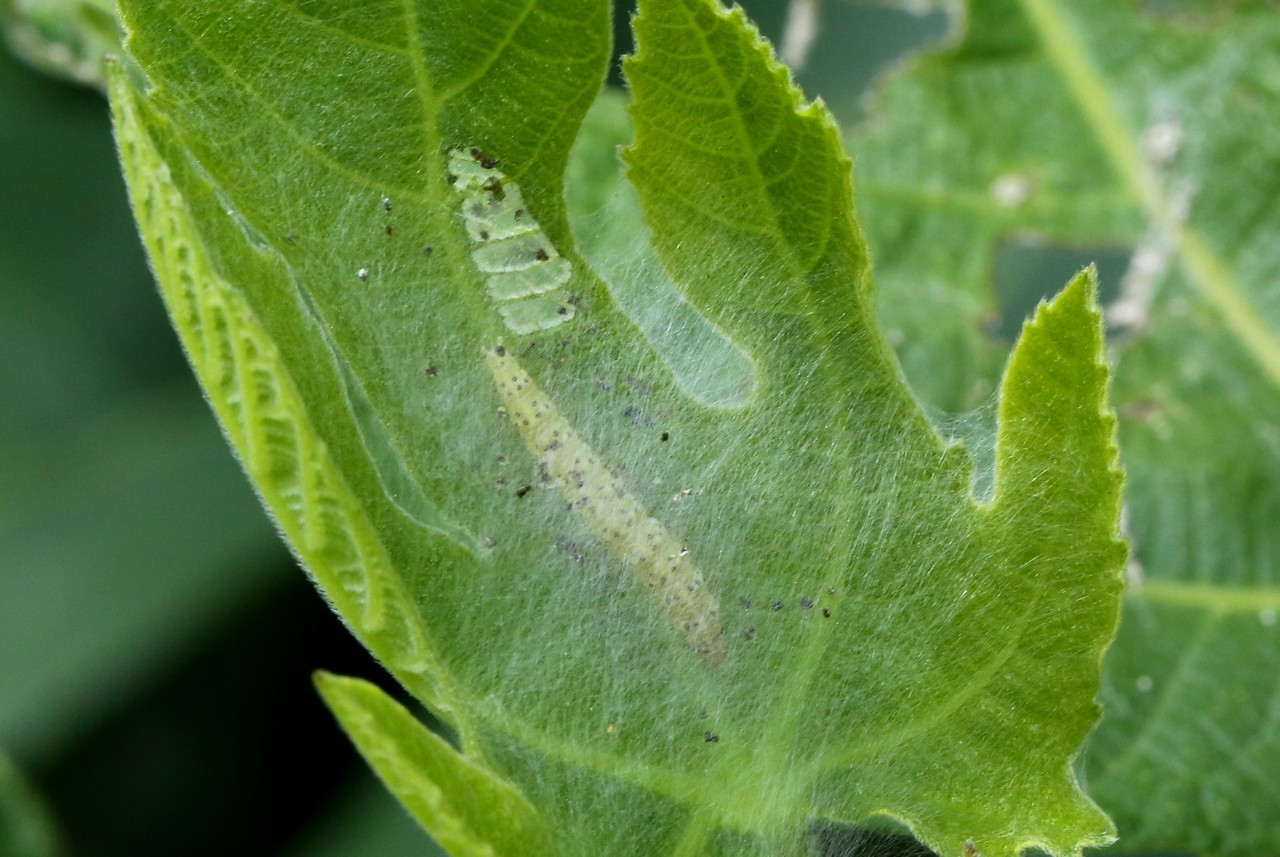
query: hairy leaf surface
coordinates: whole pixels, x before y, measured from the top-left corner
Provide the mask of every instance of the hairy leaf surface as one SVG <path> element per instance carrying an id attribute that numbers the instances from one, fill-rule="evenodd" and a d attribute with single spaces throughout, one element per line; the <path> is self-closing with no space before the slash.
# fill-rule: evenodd
<path id="1" fill-rule="evenodd" d="M 1241 854 L 1273 853 L 1279 846 L 1280 723 L 1276 708 L 1280 555 L 1280 388 L 1279 213 L 1274 203 L 1280 160 L 1273 133 L 1280 106 L 1280 19 L 1269 3 L 970 2 L 964 34 L 954 46 L 894 78 L 877 99 L 869 130 L 854 142 L 862 181 L 859 200 L 882 273 L 882 319 L 897 335 L 907 374 L 932 403 L 954 411 L 978 404 L 994 386 L 1004 345 L 989 333 L 1002 309 L 990 279 L 1004 245 L 1016 240 L 1068 247 L 1133 249 L 1131 261 L 1106 308 L 1124 461 L 1128 473 L 1127 520 L 1134 547 L 1125 619 L 1105 673 L 1106 720 L 1090 744 L 1085 771 L 1091 792 L 1118 821 L 1121 848 Z"/>
<path id="2" fill-rule="evenodd" d="M 1007 855 L 1033 844 L 1063 855 L 1110 839 L 1107 819 L 1080 791 L 1069 765 L 1095 720 L 1099 663 L 1116 621 L 1123 547 L 1117 535 L 1119 489 L 1092 273 L 1082 273 L 1028 325 L 1004 375 L 992 496 L 974 498 L 974 467 L 963 446 L 944 441 L 920 411 L 874 321 L 871 282 L 837 129 L 822 105 L 806 104 L 744 17 L 704 0 L 643 3 L 635 24 L 641 49 L 627 65 L 637 137 L 625 156 L 636 196 L 601 205 L 645 210 L 649 242 L 638 236 L 633 267 L 574 218 L 596 271 L 579 256 L 563 198 L 570 147 L 603 79 L 609 51 L 608 4 L 578 0 L 498 2 L 241 3 L 234 9 L 183 0 L 122 4 L 146 90 L 117 73 L 112 94 L 133 199 L 169 308 L 218 416 L 281 528 L 343 618 L 414 695 L 450 724 L 458 746 L 413 731 L 403 710 L 355 685 L 324 683 L 330 703 L 392 789 L 447 819 L 432 831 L 457 853 L 536 853 L 544 836 L 554 854 L 804 854 L 811 821 L 896 817 L 939 852 Z M 431 790 L 474 780 L 477 805 L 462 811 Z"/>

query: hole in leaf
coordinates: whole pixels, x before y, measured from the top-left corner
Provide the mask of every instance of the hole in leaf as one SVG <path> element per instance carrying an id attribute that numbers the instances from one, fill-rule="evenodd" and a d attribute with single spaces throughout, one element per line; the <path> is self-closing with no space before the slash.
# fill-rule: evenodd
<path id="1" fill-rule="evenodd" d="M 927 4 L 892 6 L 883 4 L 846 2 L 821 4 L 816 35 L 808 53 L 806 63 L 797 75 L 797 81 L 808 97 L 821 96 L 840 122 L 854 124 L 865 118 L 867 105 L 863 97 L 877 77 L 897 62 L 946 38 L 951 29 L 952 14 L 943 3 L 932 7 Z M 782 44 L 780 22 L 777 30 L 765 30 L 777 46 Z M 745 3 L 750 13 L 754 4 Z"/>
<path id="2" fill-rule="evenodd" d="M 901 826 L 888 821 L 877 820 L 874 827 L 845 825 L 824 821 L 815 821 L 810 830 L 810 853 L 830 857 L 935 857 L 935 853 L 908 834 Z"/>

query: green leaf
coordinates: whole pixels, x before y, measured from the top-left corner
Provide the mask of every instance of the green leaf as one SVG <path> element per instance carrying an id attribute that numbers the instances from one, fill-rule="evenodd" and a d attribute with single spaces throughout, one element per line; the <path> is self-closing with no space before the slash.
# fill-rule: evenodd
<path id="1" fill-rule="evenodd" d="M 628 63 L 637 129 L 628 169 L 649 228 L 624 248 L 572 218 L 602 279 L 579 257 L 563 200 L 566 162 L 609 55 L 608 5 L 584 0 L 476 4 L 463 2 L 335 4 L 247 3 L 234 14 L 187 0 L 122 4 L 132 53 L 151 85 L 144 95 L 116 73 L 112 94 L 125 173 L 165 299 L 215 411 L 282 530 L 342 617 L 404 685 L 459 736 L 458 754 L 416 727 L 421 763 L 380 762 L 389 783 L 439 783 L 473 771 L 513 784 L 543 820 L 555 854 L 802 854 L 811 821 L 896 817 L 939 852 L 1007 855 L 1033 844 L 1063 855 L 1109 840 L 1108 820 L 1079 790 L 1069 764 L 1095 721 L 1100 657 L 1114 630 L 1123 550 L 1117 534 L 1119 490 L 1092 273 L 1082 274 L 1030 324 L 1005 376 L 992 497 L 973 496 L 974 467 L 963 445 L 945 443 L 919 410 L 873 321 L 870 280 L 837 130 L 822 105 L 806 104 L 743 16 L 701 0 L 641 4 L 638 55 Z M 370 748 L 370 721 L 344 717 L 357 743 Z M 614 217 L 632 217 L 635 198 L 604 201 Z M 650 285 L 686 301 L 676 308 L 645 293 Z M 513 829 L 484 829 L 456 808 L 474 838 Z M 377 739 L 407 741 L 404 720 Z M 600 152 L 594 170 L 617 171 Z"/>
<path id="2" fill-rule="evenodd" d="M 424 828 L 452 855 L 550 855 L 548 831 L 516 788 L 462 756 L 444 740 L 430 731 L 395 701 L 369 682 L 320 673 L 315 680 L 326 702 L 367 761 Z"/>
<path id="3" fill-rule="evenodd" d="M 1280 22 L 1271 3 L 971 2 L 963 39 L 892 80 L 876 100 L 874 121 L 853 144 L 861 176 L 860 205 L 881 272 L 883 323 L 899 334 L 903 363 L 916 389 L 937 405 L 954 410 L 980 403 L 996 380 L 1004 345 L 985 332 L 1002 309 L 990 276 L 1008 242 L 1030 240 L 1057 247 L 1133 247 L 1129 269 L 1118 283 L 1103 283 L 1116 370 L 1115 397 L 1128 480 L 1127 519 L 1134 549 L 1124 623 L 1108 661 L 1103 695 L 1106 715 L 1083 765 L 1091 792 L 1116 820 L 1125 850 L 1168 850 L 1230 854 L 1272 853 L 1279 847 L 1280 794 L 1271 785 L 1280 757 L 1275 712 L 1280 513 L 1280 306 L 1275 297 L 1278 215 L 1272 202 L 1280 156 L 1272 138 L 1280 105 Z"/>

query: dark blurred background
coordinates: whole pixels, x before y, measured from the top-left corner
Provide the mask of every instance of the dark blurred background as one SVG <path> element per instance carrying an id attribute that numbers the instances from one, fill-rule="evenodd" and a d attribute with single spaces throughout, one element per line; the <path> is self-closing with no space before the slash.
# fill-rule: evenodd
<path id="1" fill-rule="evenodd" d="M 107 106 L 100 93 L 43 76 L 0 49 L 0 369 L 0 740 L 47 798 L 70 854 L 80 857 L 187 855 L 429 855 L 437 852 L 368 773 L 313 692 L 309 675 L 317 667 L 390 683 L 330 612 L 283 549 L 214 424 L 168 325 L 136 236 L 112 144 Z M 859 0 L 824 0 L 820 32 L 800 81 L 809 95 L 822 95 L 846 125 L 860 117 L 860 96 L 875 74 L 913 47 L 943 37 L 948 21 L 941 13 L 916 14 Z M 767 36 L 779 39 L 788 8 L 785 0 L 754 0 L 745 5 Z M 1045 262 L 1006 253 L 1002 278 L 1023 279 L 1025 266 Z M 618 5 L 618 53 L 630 50 L 629 3 Z M 1077 252 L 1057 261 L 1048 282 L 1060 282 L 1084 261 Z M 846 840 L 841 852 L 872 850 Z"/>

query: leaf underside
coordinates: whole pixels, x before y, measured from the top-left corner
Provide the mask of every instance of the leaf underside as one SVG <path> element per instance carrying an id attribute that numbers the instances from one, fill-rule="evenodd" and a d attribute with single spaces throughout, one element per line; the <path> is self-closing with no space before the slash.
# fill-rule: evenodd
<path id="1" fill-rule="evenodd" d="M 169 311 L 217 415 L 282 532 L 344 620 L 408 690 L 450 725 L 457 747 L 429 735 L 371 686 L 321 678 L 328 703 L 386 782 L 440 842 L 460 854 L 804 854 L 810 820 L 899 819 L 939 853 L 1006 855 L 1034 845 L 1062 855 L 1110 840 L 1109 822 L 1077 786 L 1070 763 L 1096 719 L 1099 661 L 1116 623 L 1123 547 L 1117 532 L 1120 487 L 1092 271 L 1080 274 L 1027 325 L 1003 377 L 992 497 L 974 499 L 974 467 L 963 446 L 945 443 L 922 414 L 874 323 L 869 272 L 837 129 L 821 104 L 806 104 L 743 15 L 700 0 L 643 3 L 635 24 L 640 51 L 627 64 L 636 140 L 624 158 L 652 240 L 630 267 L 598 243 L 591 257 L 619 283 L 604 281 L 578 254 L 564 201 L 564 175 L 580 122 L 599 92 L 609 54 L 608 4 L 573 0 L 473 3 L 251 3 L 235 10 L 178 0 L 122 3 L 131 52 L 149 86 L 112 75 L 116 129 L 135 207 Z M 656 276 L 679 301 L 645 304 L 638 276 Z"/>

